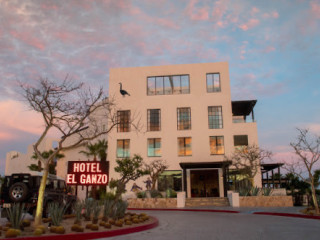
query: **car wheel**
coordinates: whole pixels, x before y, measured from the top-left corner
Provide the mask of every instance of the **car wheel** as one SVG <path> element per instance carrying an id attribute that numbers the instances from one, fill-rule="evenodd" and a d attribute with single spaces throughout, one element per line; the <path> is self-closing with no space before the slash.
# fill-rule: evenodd
<path id="1" fill-rule="evenodd" d="M 12 201 L 18 203 L 16 202 L 21 202 L 25 200 L 27 196 L 28 192 L 28 188 L 26 184 L 21 182 L 17 182 L 19 183 L 15 183 L 10 187 L 9 192 L 9 196 Z"/>

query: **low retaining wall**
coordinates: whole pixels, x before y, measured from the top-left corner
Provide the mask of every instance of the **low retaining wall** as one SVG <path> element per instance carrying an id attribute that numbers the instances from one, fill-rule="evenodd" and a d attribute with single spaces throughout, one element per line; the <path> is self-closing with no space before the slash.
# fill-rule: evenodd
<path id="1" fill-rule="evenodd" d="M 176 208 L 177 206 L 177 198 L 130 198 L 132 199 L 127 199 L 128 203 L 128 208 Z"/>
<path id="2" fill-rule="evenodd" d="M 293 205 L 293 203 L 292 196 L 249 196 L 245 197 L 239 197 L 240 203 L 240 207 L 292 207 Z"/>

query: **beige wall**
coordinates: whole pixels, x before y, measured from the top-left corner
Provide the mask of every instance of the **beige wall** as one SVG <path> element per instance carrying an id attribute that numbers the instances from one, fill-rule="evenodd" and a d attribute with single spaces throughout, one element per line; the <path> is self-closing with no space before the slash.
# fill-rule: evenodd
<path id="1" fill-rule="evenodd" d="M 108 154 L 111 166 L 111 171 L 113 170 L 116 157 L 116 143 L 117 139 L 130 139 L 130 154 L 140 154 L 146 162 L 153 160 L 155 157 L 147 157 L 147 138 L 161 138 L 162 159 L 166 160 L 170 165 L 169 169 L 174 170 L 180 170 L 179 162 L 206 162 L 223 161 L 224 155 L 210 155 L 209 136 L 224 136 L 225 150 L 225 154 L 230 154 L 233 150 L 233 135 L 240 134 L 244 134 L 249 135 L 249 144 L 255 143 L 258 144 L 256 123 L 248 123 L 232 124 L 232 115 L 230 85 L 228 63 L 222 62 L 220 63 L 212 63 L 190 64 L 149 67 L 123 68 L 110 69 L 109 96 L 114 98 L 120 110 L 131 110 L 131 115 L 139 116 L 140 121 L 143 125 L 139 133 L 134 131 L 127 133 L 118 133 L 115 128 L 109 136 L 109 149 Z M 147 76 L 179 75 L 182 74 L 190 74 L 190 94 L 147 96 Z M 208 106 L 222 106 L 223 118 L 223 129 L 208 129 Z M 177 107 L 191 107 L 191 130 L 177 130 Z M 147 132 L 147 109 L 161 109 L 161 131 L 153 132 Z M 206 86 L 206 73 L 215 73 L 220 72 L 221 92 L 207 93 Z M 178 157 L 177 137 L 192 137 L 192 156 Z M 119 82 L 121 82 L 125 90 L 129 92 L 131 96 L 127 96 L 123 97 L 119 92 Z M 138 182 L 143 186 L 142 179 Z M 257 183 L 258 186 L 262 184 Z"/>

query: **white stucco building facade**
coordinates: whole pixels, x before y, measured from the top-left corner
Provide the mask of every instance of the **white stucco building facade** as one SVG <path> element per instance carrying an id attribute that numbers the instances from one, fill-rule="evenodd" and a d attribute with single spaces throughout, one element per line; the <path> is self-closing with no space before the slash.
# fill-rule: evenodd
<path id="1" fill-rule="evenodd" d="M 258 144 L 257 126 L 254 120 L 253 108 L 257 100 L 239 101 L 231 101 L 231 95 L 228 62 L 215 63 L 185 64 L 178 65 L 143 67 L 123 68 L 110 69 L 109 96 L 115 99 L 122 123 L 108 135 L 109 144 L 108 155 L 110 162 L 110 176 L 117 176 L 114 172 L 114 159 L 126 157 L 131 157 L 135 154 L 140 154 L 147 163 L 155 159 L 165 159 L 169 167 L 159 184 L 160 191 L 168 187 L 173 188 L 178 191 L 187 191 L 187 197 L 221 197 L 226 196 L 226 192 L 234 182 L 229 177 L 229 167 L 224 160 L 225 155 L 231 154 L 236 146 Z M 259 172 L 255 178 L 255 185 L 261 188 L 261 175 Z M 135 130 L 128 122 L 139 123 L 139 131 Z M 122 84 L 122 90 L 126 90 L 130 95 L 121 95 L 119 82 Z M 144 187 L 145 178 L 136 181 L 139 186 Z M 250 114 L 253 120 L 247 121 Z M 128 190 L 134 183 L 129 183 Z"/>

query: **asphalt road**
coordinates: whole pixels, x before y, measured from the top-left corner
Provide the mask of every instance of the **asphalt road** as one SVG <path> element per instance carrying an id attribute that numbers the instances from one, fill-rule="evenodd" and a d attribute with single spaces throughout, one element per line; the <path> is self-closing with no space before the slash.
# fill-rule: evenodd
<path id="1" fill-rule="evenodd" d="M 195 212 L 143 211 L 159 219 L 159 227 L 142 232 L 120 236 L 109 238 L 102 238 L 110 240 L 158 240 L 163 239 L 170 240 L 172 239 L 177 240 L 181 239 L 186 240 L 200 240 L 204 239 L 217 240 L 230 240 L 228 239 L 245 240 L 283 239 L 298 240 L 320 240 L 320 220 L 285 217 L 256 215 L 245 213 L 239 213 L 237 214 L 225 213 Z"/>

